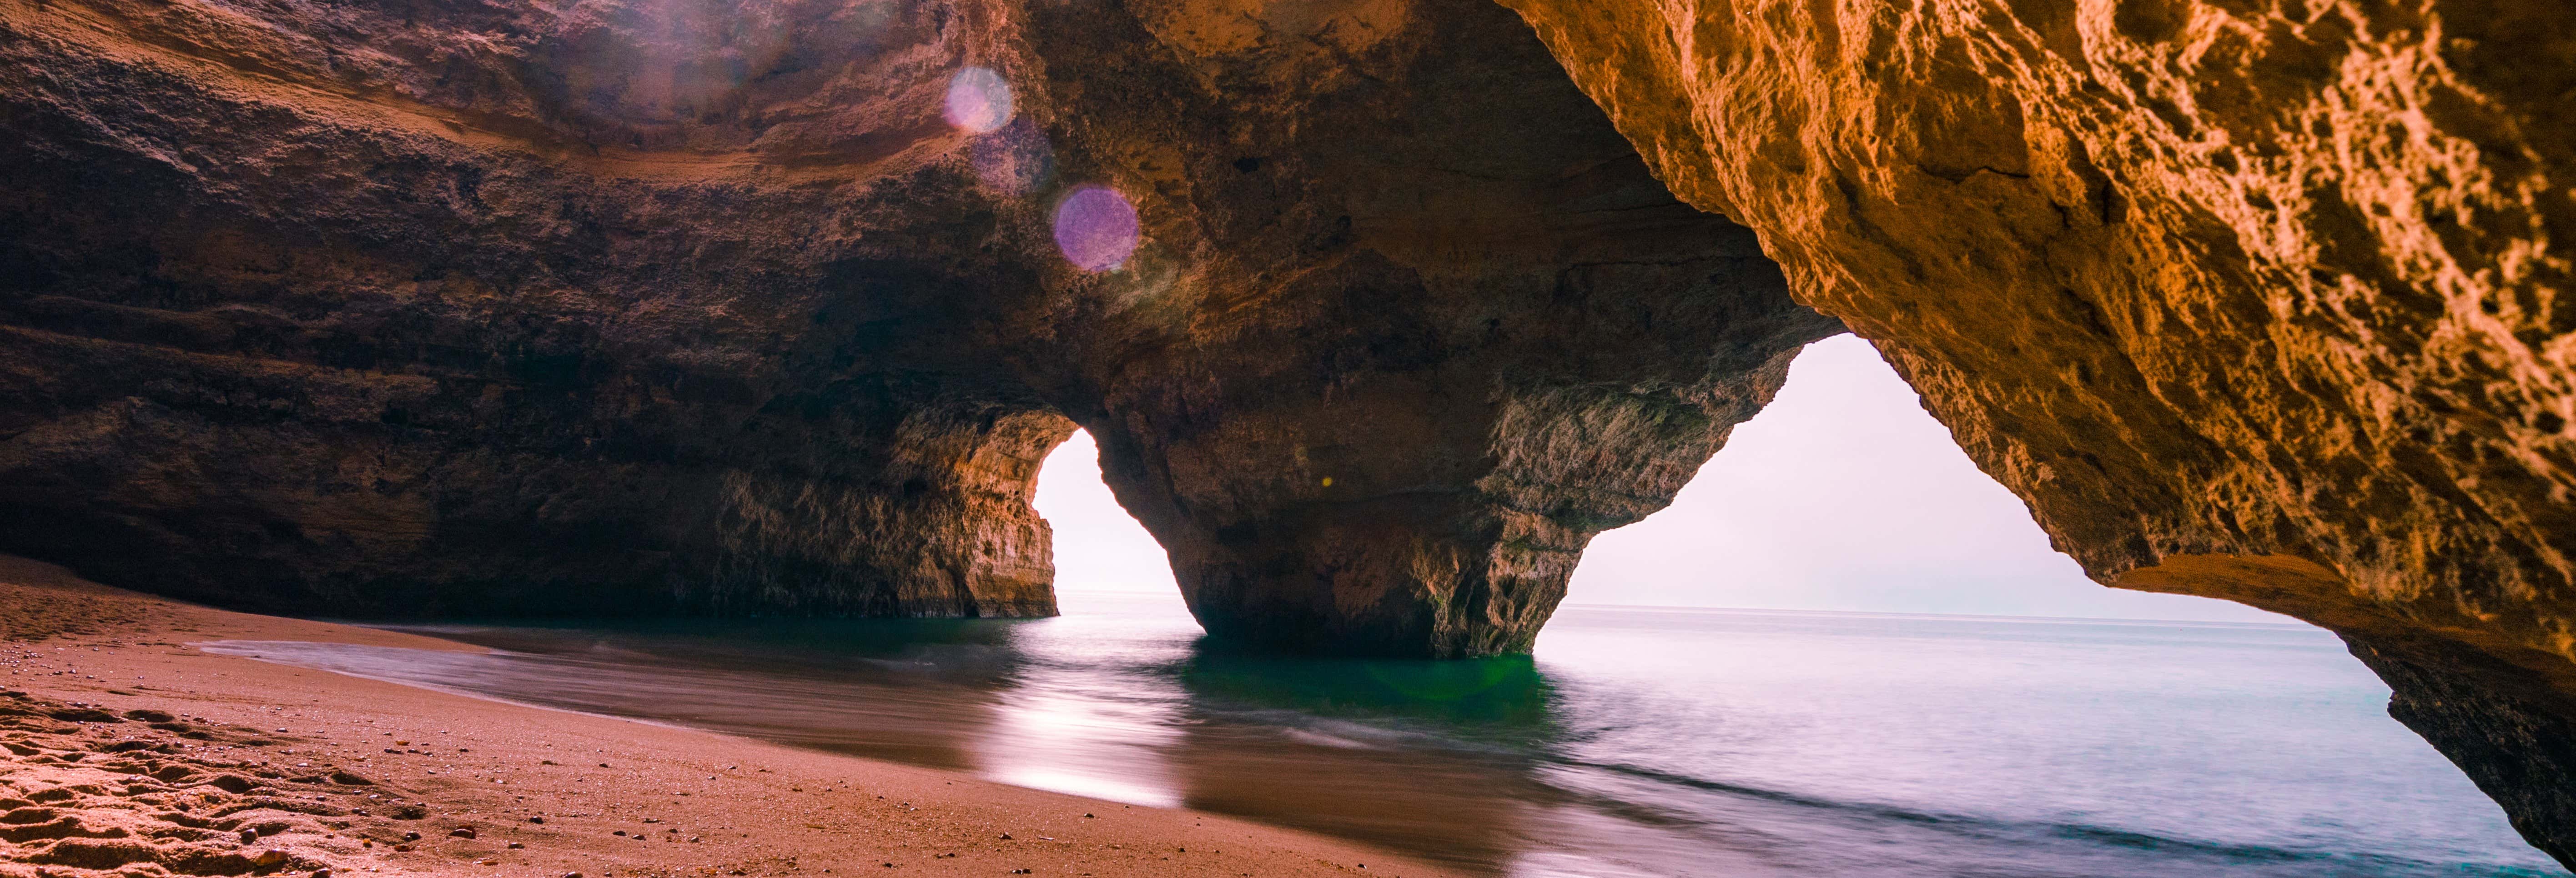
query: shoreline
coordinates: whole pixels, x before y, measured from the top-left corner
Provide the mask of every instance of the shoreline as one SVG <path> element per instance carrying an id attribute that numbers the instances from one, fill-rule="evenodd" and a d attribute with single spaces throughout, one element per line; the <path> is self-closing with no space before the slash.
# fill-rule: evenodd
<path id="1" fill-rule="evenodd" d="M 740 875 L 1438 876 L 1463 874 L 1346 841 L 1196 811 L 1138 806 L 1001 784 L 956 772 L 798 748 L 681 726 L 582 713 L 202 651 L 191 644 L 228 640 L 312 641 L 483 652 L 484 648 L 423 635 L 210 609 L 91 584 L 54 565 L 0 555 L 0 659 L 8 670 L 0 716 L 0 875 L 335 874 L 453 874 L 617 878 Z"/>

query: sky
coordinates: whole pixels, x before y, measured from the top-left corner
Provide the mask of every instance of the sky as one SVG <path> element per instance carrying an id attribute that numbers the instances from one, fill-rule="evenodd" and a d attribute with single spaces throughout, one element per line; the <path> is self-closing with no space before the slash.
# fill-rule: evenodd
<path id="1" fill-rule="evenodd" d="M 1775 403 L 1736 429 L 1726 448 L 1708 462 L 1669 508 L 1639 523 L 1601 534 L 1591 545 L 1569 586 L 1568 603 L 1882 612 L 2259 622 L 2293 621 L 2222 600 L 2109 589 L 2087 580 L 2073 560 L 2054 551 L 2022 502 L 1980 471 L 1869 344 L 1844 334 L 1811 345 L 1795 362 Z M 1050 455 L 1039 480 L 1036 507 L 1054 525 L 1058 590 L 1070 601 L 1081 593 L 1154 591 L 1176 594 L 1165 554 L 1100 483 L 1096 446 L 1080 432 Z"/>
<path id="2" fill-rule="evenodd" d="M 1164 550 L 1117 502 L 1101 478 L 1096 442 L 1084 431 L 1078 431 L 1049 454 L 1041 470 L 1034 505 L 1053 528 L 1057 591 L 1062 595 L 1105 592 L 1157 592 L 1178 595 Z"/>

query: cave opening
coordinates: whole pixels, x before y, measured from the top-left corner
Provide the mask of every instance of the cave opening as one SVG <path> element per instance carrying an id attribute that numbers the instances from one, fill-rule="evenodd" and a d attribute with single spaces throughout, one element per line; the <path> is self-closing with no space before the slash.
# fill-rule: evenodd
<path id="1" fill-rule="evenodd" d="M 1865 339 L 1845 333 L 1811 344 L 1795 360 L 1781 392 L 1761 413 L 1740 426 L 1667 508 L 1637 523 L 1602 533 L 1588 546 L 1569 586 L 1568 603 L 1907 613 L 2297 623 L 2294 619 L 2219 599 L 2107 588 L 2090 581 L 2072 558 L 2055 550 L 2023 501 L 1975 465 L 1949 432 L 1924 409 L 1918 395 Z"/>
<path id="2" fill-rule="evenodd" d="M 1810 345 L 1799 355 L 1780 394 L 1760 415 L 1741 425 L 1667 508 L 1635 524 L 1602 533 L 1586 549 L 1568 590 L 1568 604 L 1713 607 L 1745 609 L 2294 623 L 2298 621 L 2227 600 L 2106 588 L 2089 580 L 2074 560 L 2054 549 L 2024 503 L 1974 464 L 1945 428 L 1923 409 L 1919 397 L 1867 341 L 1846 333 Z M 1102 478 L 1097 443 L 1079 429 L 1046 455 L 1032 503 L 1052 527 L 1058 606 L 1075 613 L 1104 600 L 1163 602 L 1182 612 L 1167 552 L 1117 500 Z"/>
<path id="3" fill-rule="evenodd" d="M 1978 468 L 1872 345 L 1847 333 L 1810 344 L 1798 354 L 1778 395 L 1705 463 L 1668 509 L 1594 539 L 1534 655 L 1448 660 L 1250 654 L 1212 644 L 1182 605 L 1167 553 L 1106 486 L 1094 438 L 1078 430 L 1045 456 L 1032 503 L 1052 527 L 1058 617 L 1015 628 L 1016 647 L 1046 657 L 1016 683 L 986 740 L 987 770 L 1013 783 L 1147 804 L 1216 807 L 1394 845 L 1440 849 L 1469 862 L 1592 863 L 1597 858 L 1686 872 L 1738 853 L 1690 833 L 1713 826 L 1798 837 L 1834 820 L 1764 811 L 1780 792 L 1814 803 L 1893 797 L 1895 810 L 2008 835 L 2030 825 L 2139 827 L 2173 838 L 2217 838 L 2234 850 L 2295 851 L 2323 834 L 2394 860 L 2540 865 L 2465 776 L 2384 714 L 2388 690 L 2322 629 L 2228 601 L 2103 588 L 2052 547 L 2025 504 Z M 2091 875 L 2171 868 L 2171 851 L 2126 867 L 2054 834 L 1969 846 L 1901 819 L 1849 829 L 1904 846 L 1916 863 L 2056 862 Z M 1648 798 L 1664 817 L 1652 826 L 1554 804 L 1519 812 L 1480 807 L 1476 796 L 1560 785 Z M 1455 767 L 1429 752 L 1468 741 L 1488 758 L 1442 785 L 1395 779 Z M 1683 765 L 1650 781 L 1600 767 Z M 2355 818 L 2344 803 L 2357 794 L 2377 807 Z M 1264 735 L 1255 753 L 1219 742 Z M 1319 814 L 1320 800 L 1371 804 Z"/>
<path id="4" fill-rule="evenodd" d="M 1097 443 L 1086 430 L 1077 430 L 1048 453 L 1039 474 L 1032 504 L 1051 526 L 1057 600 L 1060 611 L 1080 612 L 1102 599 L 1166 601 L 1175 612 L 1180 608 L 1178 589 L 1165 550 L 1139 522 L 1119 504 L 1102 477 Z"/>

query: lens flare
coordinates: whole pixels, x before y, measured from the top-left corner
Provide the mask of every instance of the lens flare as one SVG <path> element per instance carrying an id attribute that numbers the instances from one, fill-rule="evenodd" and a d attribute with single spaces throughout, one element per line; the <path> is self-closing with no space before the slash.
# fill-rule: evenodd
<path id="1" fill-rule="evenodd" d="M 1077 267 L 1093 272 L 1108 271 L 1120 267 L 1139 245 L 1140 223 L 1135 209 L 1125 196 L 1109 188 L 1090 186 L 1076 190 L 1058 205 L 1054 219 L 1054 236 L 1064 257 Z"/>
<path id="2" fill-rule="evenodd" d="M 951 125 L 971 133 L 984 134 L 997 130 L 1010 121 L 1014 113 L 1013 97 L 1009 86 L 999 73 L 987 68 L 970 66 L 962 69 L 953 77 L 945 99 L 945 118 Z"/>

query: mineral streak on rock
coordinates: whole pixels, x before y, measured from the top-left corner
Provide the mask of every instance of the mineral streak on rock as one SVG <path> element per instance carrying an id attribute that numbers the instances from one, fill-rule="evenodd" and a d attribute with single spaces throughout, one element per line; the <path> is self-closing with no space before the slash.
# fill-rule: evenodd
<path id="1" fill-rule="evenodd" d="M 1798 296 L 1876 342 L 1981 465 L 2028 501 L 2057 544 L 2106 583 L 2239 599 L 2334 628 L 2398 690 L 2392 711 L 2462 765 L 2545 851 L 2576 864 L 2576 798 L 2568 794 L 2576 713 L 2576 448 L 2567 431 L 2576 410 L 2576 298 L 2566 243 L 2576 232 L 2576 17 L 2558 0 L 1963 0 L 1910 4 L 1838 0 L 1502 0 L 1521 13 L 1681 198 L 1756 228 Z"/>
<path id="2" fill-rule="evenodd" d="M 0 5 L 0 486 L 0 548 L 65 562 L 109 581 L 240 606 L 356 614 L 636 611 L 1017 615 L 1051 613 L 1048 531 L 1026 504 L 1038 459 L 1079 421 L 1097 432 L 1118 495 L 1168 546 L 1194 612 L 1219 635 L 1305 649 L 1464 656 L 1527 649 L 1590 534 L 1656 510 L 1779 385 L 1788 355 L 1839 326 L 1799 304 L 1747 230 L 1675 200 L 1513 14 L 1482 0 L 1329 3 L 874 0 L 307 3 L 4 0 Z"/>

